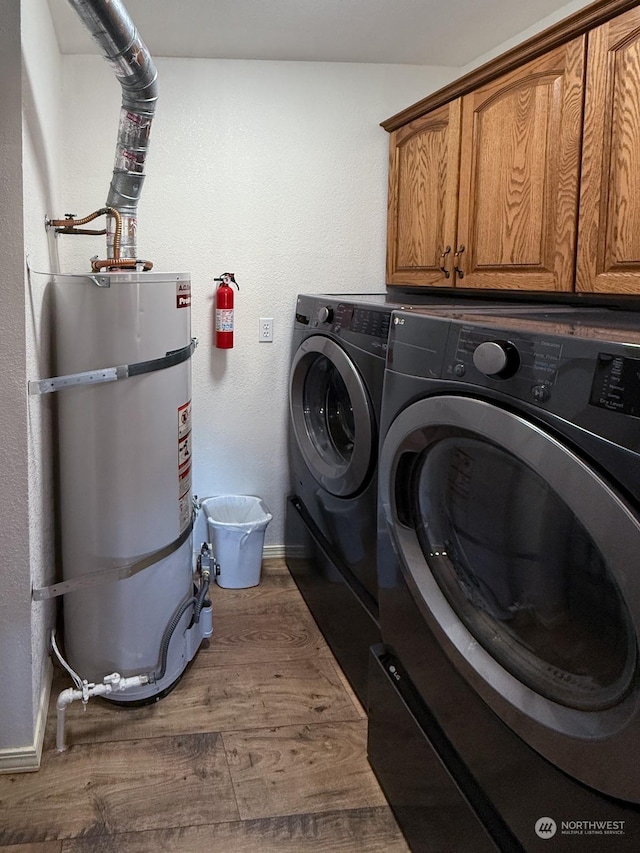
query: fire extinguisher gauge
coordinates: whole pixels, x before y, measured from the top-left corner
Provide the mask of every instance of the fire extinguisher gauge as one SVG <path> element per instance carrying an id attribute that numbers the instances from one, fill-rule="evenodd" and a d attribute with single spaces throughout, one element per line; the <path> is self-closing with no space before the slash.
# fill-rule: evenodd
<path id="1" fill-rule="evenodd" d="M 214 281 L 218 282 L 222 282 L 227 285 L 234 284 L 239 292 L 239 286 L 235 279 L 235 273 L 223 273 L 219 276 L 214 278 Z"/>

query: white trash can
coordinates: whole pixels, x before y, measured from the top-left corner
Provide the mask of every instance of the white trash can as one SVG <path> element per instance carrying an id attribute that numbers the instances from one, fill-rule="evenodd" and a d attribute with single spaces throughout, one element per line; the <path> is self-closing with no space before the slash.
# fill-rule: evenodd
<path id="1" fill-rule="evenodd" d="M 207 520 L 207 527 L 214 556 L 220 567 L 216 580 L 220 587 L 235 589 L 256 586 L 260 580 L 263 547 L 266 528 L 273 516 L 259 497 L 235 495 L 222 495 L 204 499 L 201 504 Z"/>

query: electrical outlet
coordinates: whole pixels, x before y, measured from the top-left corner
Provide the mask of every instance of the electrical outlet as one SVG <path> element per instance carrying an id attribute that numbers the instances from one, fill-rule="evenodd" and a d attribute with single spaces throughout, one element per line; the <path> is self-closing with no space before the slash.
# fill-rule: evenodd
<path id="1" fill-rule="evenodd" d="M 273 318 L 260 318 L 259 323 L 259 342 L 273 342 Z"/>

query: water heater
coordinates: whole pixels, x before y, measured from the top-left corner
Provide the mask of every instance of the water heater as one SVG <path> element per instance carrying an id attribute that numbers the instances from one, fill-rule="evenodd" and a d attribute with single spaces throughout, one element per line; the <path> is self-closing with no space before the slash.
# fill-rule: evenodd
<path id="1" fill-rule="evenodd" d="M 190 277 L 185 273 L 121 272 L 54 276 L 55 371 L 72 385 L 58 392 L 59 500 L 62 573 L 71 590 L 64 595 L 64 637 L 67 660 L 80 676 L 96 683 L 113 671 L 125 676 L 149 673 L 151 682 L 117 695 L 121 703 L 156 699 L 175 684 L 208 631 L 204 621 L 194 623 L 194 608 L 188 604 L 194 595 L 191 477 L 191 374 Z"/>

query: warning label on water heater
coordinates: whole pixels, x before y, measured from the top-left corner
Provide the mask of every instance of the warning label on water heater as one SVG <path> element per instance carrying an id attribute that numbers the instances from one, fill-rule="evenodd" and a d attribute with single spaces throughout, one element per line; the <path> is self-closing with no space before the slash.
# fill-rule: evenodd
<path id="1" fill-rule="evenodd" d="M 179 527 L 180 531 L 184 530 L 190 522 L 192 509 L 191 502 L 191 400 L 178 408 L 178 422 L 177 441 L 178 451 L 177 455 L 178 493 L 179 497 L 178 503 Z"/>
<path id="2" fill-rule="evenodd" d="M 191 400 L 178 408 L 178 439 L 180 440 L 186 436 L 187 434 L 191 432 Z"/>
<path id="3" fill-rule="evenodd" d="M 176 308 L 186 308 L 191 306 L 191 282 L 178 281 L 176 285 Z"/>
<path id="4" fill-rule="evenodd" d="M 192 512 L 191 490 L 181 497 L 179 501 L 179 531 L 182 532 L 190 524 Z"/>

